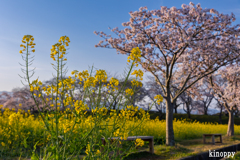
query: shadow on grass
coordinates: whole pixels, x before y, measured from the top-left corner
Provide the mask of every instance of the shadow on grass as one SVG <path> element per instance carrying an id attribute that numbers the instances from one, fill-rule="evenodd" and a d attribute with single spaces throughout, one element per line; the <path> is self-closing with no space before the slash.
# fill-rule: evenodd
<path id="1" fill-rule="evenodd" d="M 151 158 L 151 159 L 154 158 L 159 158 L 159 155 L 153 154 L 146 151 L 142 151 L 142 152 L 133 153 L 131 154 L 127 157 L 122 160 L 143 160 Z"/>
<path id="2" fill-rule="evenodd" d="M 151 152 L 145 151 L 149 149 L 147 149 L 133 153 L 132 153 L 125 158 L 123 159 L 126 160 L 149 160 L 149 159 L 153 160 L 157 160 L 161 159 L 163 160 L 175 158 L 179 158 L 188 156 L 193 155 L 192 150 L 184 148 L 180 146 L 171 146 L 159 145 L 155 145 L 154 148 L 155 151 L 154 154 L 149 153 Z"/>

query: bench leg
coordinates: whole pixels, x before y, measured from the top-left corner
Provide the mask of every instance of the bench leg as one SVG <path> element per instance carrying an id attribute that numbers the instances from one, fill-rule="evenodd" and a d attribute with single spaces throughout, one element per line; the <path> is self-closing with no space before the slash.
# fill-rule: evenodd
<path id="1" fill-rule="evenodd" d="M 215 142 L 215 138 L 213 134 L 212 136 L 212 143 L 214 146 Z"/>
<path id="2" fill-rule="evenodd" d="M 203 142 L 205 145 L 206 142 L 205 135 L 203 135 Z"/>
<path id="3" fill-rule="evenodd" d="M 219 137 L 220 139 L 221 140 L 217 143 L 222 143 L 222 137 L 223 136 L 219 135 L 215 137 Z M 216 142 L 215 141 L 215 143 L 216 143 Z"/>
<path id="4" fill-rule="evenodd" d="M 150 140 L 149 143 L 150 153 L 154 154 L 154 144 L 153 140 Z"/>

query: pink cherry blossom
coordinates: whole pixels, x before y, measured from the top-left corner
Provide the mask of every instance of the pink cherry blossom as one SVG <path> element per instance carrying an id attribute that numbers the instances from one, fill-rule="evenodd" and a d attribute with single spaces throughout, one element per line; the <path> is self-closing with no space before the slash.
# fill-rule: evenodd
<path id="1" fill-rule="evenodd" d="M 98 47 L 115 48 L 118 53 L 129 55 L 129 54 L 133 48 L 138 47 L 142 51 L 140 64 L 145 72 L 150 72 L 156 79 L 164 92 L 162 93 L 166 103 L 166 117 L 167 121 L 166 144 L 169 145 L 174 145 L 173 118 L 173 110 L 176 99 L 186 90 L 190 90 L 199 81 L 215 72 L 222 67 L 229 65 L 239 60 L 239 49 L 240 45 L 239 41 L 240 25 L 231 25 L 235 18 L 234 14 L 229 15 L 219 14 L 215 9 L 203 9 L 199 4 L 195 6 L 191 1 L 189 5 L 183 4 L 181 10 L 174 7 L 170 8 L 163 6 L 158 10 L 147 11 L 147 7 L 141 8 L 137 11 L 129 13 L 131 18 L 129 22 L 124 22 L 123 26 L 127 28 L 121 30 L 115 29 L 114 32 L 115 38 L 110 39 L 111 35 L 107 35 L 101 32 L 96 32 L 94 33 L 110 41 L 101 41 L 95 46 Z M 170 91 L 171 85 L 174 85 L 178 83 L 178 89 L 173 97 Z M 165 79 L 165 83 L 161 83 L 158 78 L 158 75 L 162 75 Z"/>
<path id="2" fill-rule="evenodd" d="M 222 103 L 229 114 L 229 118 L 227 134 L 229 136 L 233 136 L 234 134 L 234 121 L 233 114 L 236 109 L 240 106 L 240 83 L 239 85 L 240 79 L 240 68 L 239 64 L 232 64 L 219 70 L 211 76 L 208 80 L 209 88 L 213 88 L 213 93 L 218 102 Z"/>

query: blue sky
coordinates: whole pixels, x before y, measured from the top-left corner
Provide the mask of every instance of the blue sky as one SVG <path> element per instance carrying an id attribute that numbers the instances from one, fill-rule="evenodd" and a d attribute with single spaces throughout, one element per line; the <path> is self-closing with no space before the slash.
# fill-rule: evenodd
<path id="1" fill-rule="evenodd" d="M 20 68 L 19 62 L 24 63 L 19 53 L 22 37 L 27 34 L 33 35 L 36 49 L 35 56 L 32 67 L 36 67 L 35 73 L 31 80 L 38 78 L 42 81 L 50 79 L 55 71 L 50 64 L 54 62 L 50 59 L 51 46 L 58 42 L 59 38 L 65 35 L 69 37 L 71 42 L 69 45 L 67 66 L 69 70 L 67 74 L 69 76 L 71 71 L 76 70 L 81 71 L 86 70 L 93 64 L 98 69 L 103 69 L 114 74 L 122 74 L 127 66 L 127 55 L 117 54 L 115 49 L 99 48 L 94 47 L 102 38 L 92 33 L 95 31 L 102 31 L 108 34 L 113 34 L 107 27 L 124 29 L 121 24 L 130 20 L 129 11 L 137 11 L 140 7 L 147 6 L 149 10 L 160 9 L 160 6 L 175 7 L 180 8 L 182 4 L 189 4 L 190 1 L 184 0 L 99 0 L 70 0 L 66 1 L 60 0 L 20 0 L 16 0 L 6 1 L 2 0 L 0 3 L 0 80 L 0 91 L 10 91 L 15 87 L 23 87 L 20 81 L 21 79 L 18 74 L 23 75 Z M 237 19 L 234 24 L 240 23 L 240 0 L 203 0 L 199 1 L 193 0 L 194 4 L 200 3 L 203 8 L 213 8 L 222 13 L 227 14 L 234 13 Z M 143 79 L 146 80 L 146 73 Z"/>

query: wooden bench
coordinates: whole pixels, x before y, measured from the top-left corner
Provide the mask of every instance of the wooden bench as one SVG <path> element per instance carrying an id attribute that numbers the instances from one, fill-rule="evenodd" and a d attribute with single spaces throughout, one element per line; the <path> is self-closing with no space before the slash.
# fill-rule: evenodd
<path id="1" fill-rule="evenodd" d="M 154 137 L 152 136 L 129 136 L 126 140 L 122 139 L 121 141 L 133 141 L 137 139 L 138 138 L 143 140 L 144 141 L 149 141 L 149 149 L 150 153 L 154 153 Z M 114 140 L 119 139 L 120 139 L 120 137 L 112 137 L 111 140 L 111 144 Z M 101 138 L 103 146 L 104 145 L 106 145 L 106 142 L 104 138 Z M 109 137 L 108 139 L 110 139 Z"/>
<path id="2" fill-rule="evenodd" d="M 218 143 L 222 143 L 222 134 L 203 134 L 203 143 L 206 144 L 206 137 L 212 137 L 212 144 Z M 215 137 L 220 137 L 220 141 L 219 142 L 215 142 Z"/>

